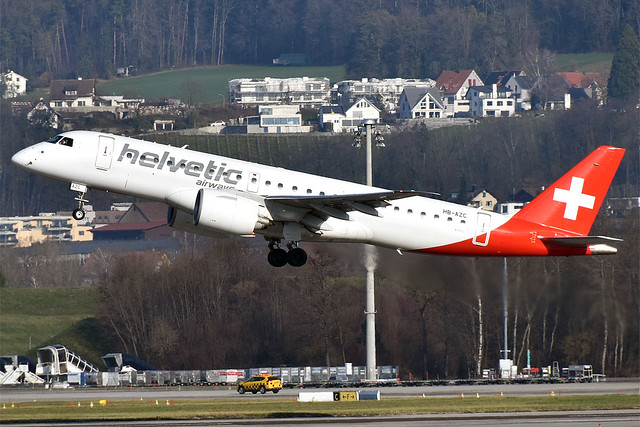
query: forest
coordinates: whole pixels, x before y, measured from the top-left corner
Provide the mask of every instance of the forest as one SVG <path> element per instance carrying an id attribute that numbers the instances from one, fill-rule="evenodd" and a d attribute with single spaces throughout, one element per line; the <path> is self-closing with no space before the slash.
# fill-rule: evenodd
<path id="1" fill-rule="evenodd" d="M 99 337 L 112 350 L 135 354 L 158 368 L 184 369 L 280 365 L 301 366 L 364 364 L 364 270 L 360 245 L 304 245 L 311 257 L 304 269 L 273 269 L 266 264 L 265 241 L 236 239 L 217 240 L 184 235 L 179 254 L 127 254 L 97 251 L 84 266 L 62 256 L 57 245 L 37 245 L 28 249 L 0 248 L 0 286 L 18 287 L 95 286 L 99 291 Z M 591 233 L 624 238 L 617 255 L 600 257 L 480 259 L 414 255 L 379 249 L 376 291 L 378 363 L 399 365 L 404 378 L 451 378 L 476 376 L 481 368 L 496 367 L 503 347 L 503 298 L 509 306 L 509 353 L 520 367 L 526 364 L 526 350 L 531 350 L 533 365 L 591 363 L 596 371 L 611 376 L 638 375 L 640 308 L 640 216 L 636 208 L 622 217 L 609 216 L 604 206 Z M 374 184 L 390 188 L 436 191 L 445 197 L 452 192 L 466 193 L 485 188 L 502 200 L 524 187 L 534 194 L 553 181 L 598 145 L 609 144 L 628 149 L 608 197 L 637 197 L 640 173 L 637 111 L 618 111 L 585 103 L 569 110 L 509 119 L 488 119 L 464 126 L 431 130 L 421 126 L 385 135 L 386 149 L 375 151 Z M 364 153 L 351 147 L 351 136 L 312 135 L 187 137 L 175 134 L 147 135 L 149 139 L 286 167 L 361 182 L 364 178 Z M 18 149 L 51 135 L 51 131 L 28 126 L 21 118 L 1 116 L 0 177 L 0 216 L 69 209 L 74 200 L 66 185 L 19 171 L 8 159 Z M 98 210 L 123 197 L 91 190 L 89 197 Z M 169 356 L 179 348 L 181 360 Z"/>
<path id="2" fill-rule="evenodd" d="M 139 73 L 184 67 L 227 64 L 269 64 L 283 53 L 303 53 L 310 65 L 346 65 L 351 77 L 387 77 L 436 78 L 444 69 L 476 69 L 482 76 L 493 70 L 521 68 L 538 49 L 561 53 L 612 52 L 626 25 L 640 33 L 640 4 L 634 0 L 412 0 L 351 0 L 347 2 L 335 0 L 64 0 L 0 0 L 0 71 L 11 69 L 27 77 L 32 87 L 48 87 L 50 79 L 71 78 L 112 78 L 119 67 L 134 66 Z"/>

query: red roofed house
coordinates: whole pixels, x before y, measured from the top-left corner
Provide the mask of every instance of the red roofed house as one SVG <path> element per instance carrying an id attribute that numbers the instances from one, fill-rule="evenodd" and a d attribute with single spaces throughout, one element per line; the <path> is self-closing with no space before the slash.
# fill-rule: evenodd
<path id="1" fill-rule="evenodd" d="M 560 72 L 556 74 L 565 80 L 570 88 L 573 89 L 579 88 L 583 89 L 586 96 L 597 101 L 600 106 L 603 102 L 603 87 L 606 87 L 607 83 L 607 79 L 599 73 L 593 72 Z"/>
<path id="2" fill-rule="evenodd" d="M 147 202 L 133 203 L 129 209 L 122 217 L 119 222 L 93 229 L 94 240 L 140 240 L 164 238 L 172 237 L 174 230 L 167 225 L 167 206 L 161 203 Z"/>
<path id="3" fill-rule="evenodd" d="M 465 97 L 470 86 L 483 86 L 483 82 L 474 70 L 462 70 L 458 72 L 450 70 L 446 70 L 441 73 L 436 82 L 436 87 L 440 90 L 445 108 L 444 117 L 466 116 L 470 114 L 469 109 L 470 103 Z"/>
<path id="4" fill-rule="evenodd" d="M 558 75 L 565 79 L 569 87 L 580 88 L 585 88 L 590 87 L 593 82 L 597 83 L 599 85 L 607 81 L 601 74 L 593 72 L 581 73 L 583 72 L 559 72 Z"/>

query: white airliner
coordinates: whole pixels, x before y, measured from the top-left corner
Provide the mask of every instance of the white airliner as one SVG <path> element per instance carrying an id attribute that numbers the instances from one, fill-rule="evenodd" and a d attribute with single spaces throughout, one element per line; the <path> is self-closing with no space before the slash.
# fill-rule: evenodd
<path id="1" fill-rule="evenodd" d="M 77 192 L 78 207 L 72 215 L 76 220 L 84 217 L 85 194 L 89 188 L 114 192 L 167 203 L 169 225 L 179 230 L 211 236 L 227 235 L 254 236 L 261 233 L 269 243 L 268 261 L 274 266 L 301 266 L 307 261 L 307 253 L 297 245 L 303 241 L 359 242 L 406 251 L 469 256 L 524 256 L 612 254 L 617 250 L 609 244 L 620 239 L 588 235 L 590 229 L 624 153 L 624 149 L 606 146 L 597 149 L 512 217 L 426 197 L 424 193 L 393 191 L 194 151 L 125 137 L 90 131 L 70 131 L 21 150 L 12 157 L 13 163 L 31 172 L 70 183 L 70 189 Z"/>

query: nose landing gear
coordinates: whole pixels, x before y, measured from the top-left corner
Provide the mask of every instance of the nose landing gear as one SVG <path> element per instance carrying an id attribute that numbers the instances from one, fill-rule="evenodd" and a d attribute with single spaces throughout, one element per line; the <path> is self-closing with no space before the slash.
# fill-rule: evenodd
<path id="1" fill-rule="evenodd" d="M 294 267 L 299 267 L 304 265 L 308 259 L 307 254 L 303 249 L 298 247 L 296 242 L 290 242 L 287 246 L 288 251 L 286 251 L 280 247 L 280 240 L 271 240 L 268 245 L 269 248 L 268 259 L 269 264 L 275 267 L 281 267 L 288 264 Z"/>
<path id="2" fill-rule="evenodd" d="M 78 221 L 80 221 L 85 218 L 84 204 L 88 202 L 84 197 L 88 189 L 86 185 L 82 184 L 74 183 L 70 183 L 70 189 L 79 193 L 75 199 L 78 203 L 78 208 L 74 209 L 72 213 L 72 217 Z"/>

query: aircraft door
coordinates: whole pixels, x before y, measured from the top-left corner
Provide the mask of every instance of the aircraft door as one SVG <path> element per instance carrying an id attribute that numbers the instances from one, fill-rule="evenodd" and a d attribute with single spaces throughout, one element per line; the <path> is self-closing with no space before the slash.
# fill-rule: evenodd
<path id="1" fill-rule="evenodd" d="M 483 246 L 487 246 L 489 241 L 490 233 L 490 229 L 491 215 L 487 213 L 478 212 L 476 226 L 474 236 L 472 241 L 474 245 Z"/>
<path id="2" fill-rule="evenodd" d="M 249 178 L 247 186 L 247 191 L 255 193 L 258 192 L 260 178 L 258 173 L 253 173 L 252 171 L 249 175 Z"/>
<path id="3" fill-rule="evenodd" d="M 111 167 L 114 144 L 114 138 L 100 135 L 98 148 L 95 165 L 97 169 L 107 170 Z"/>

